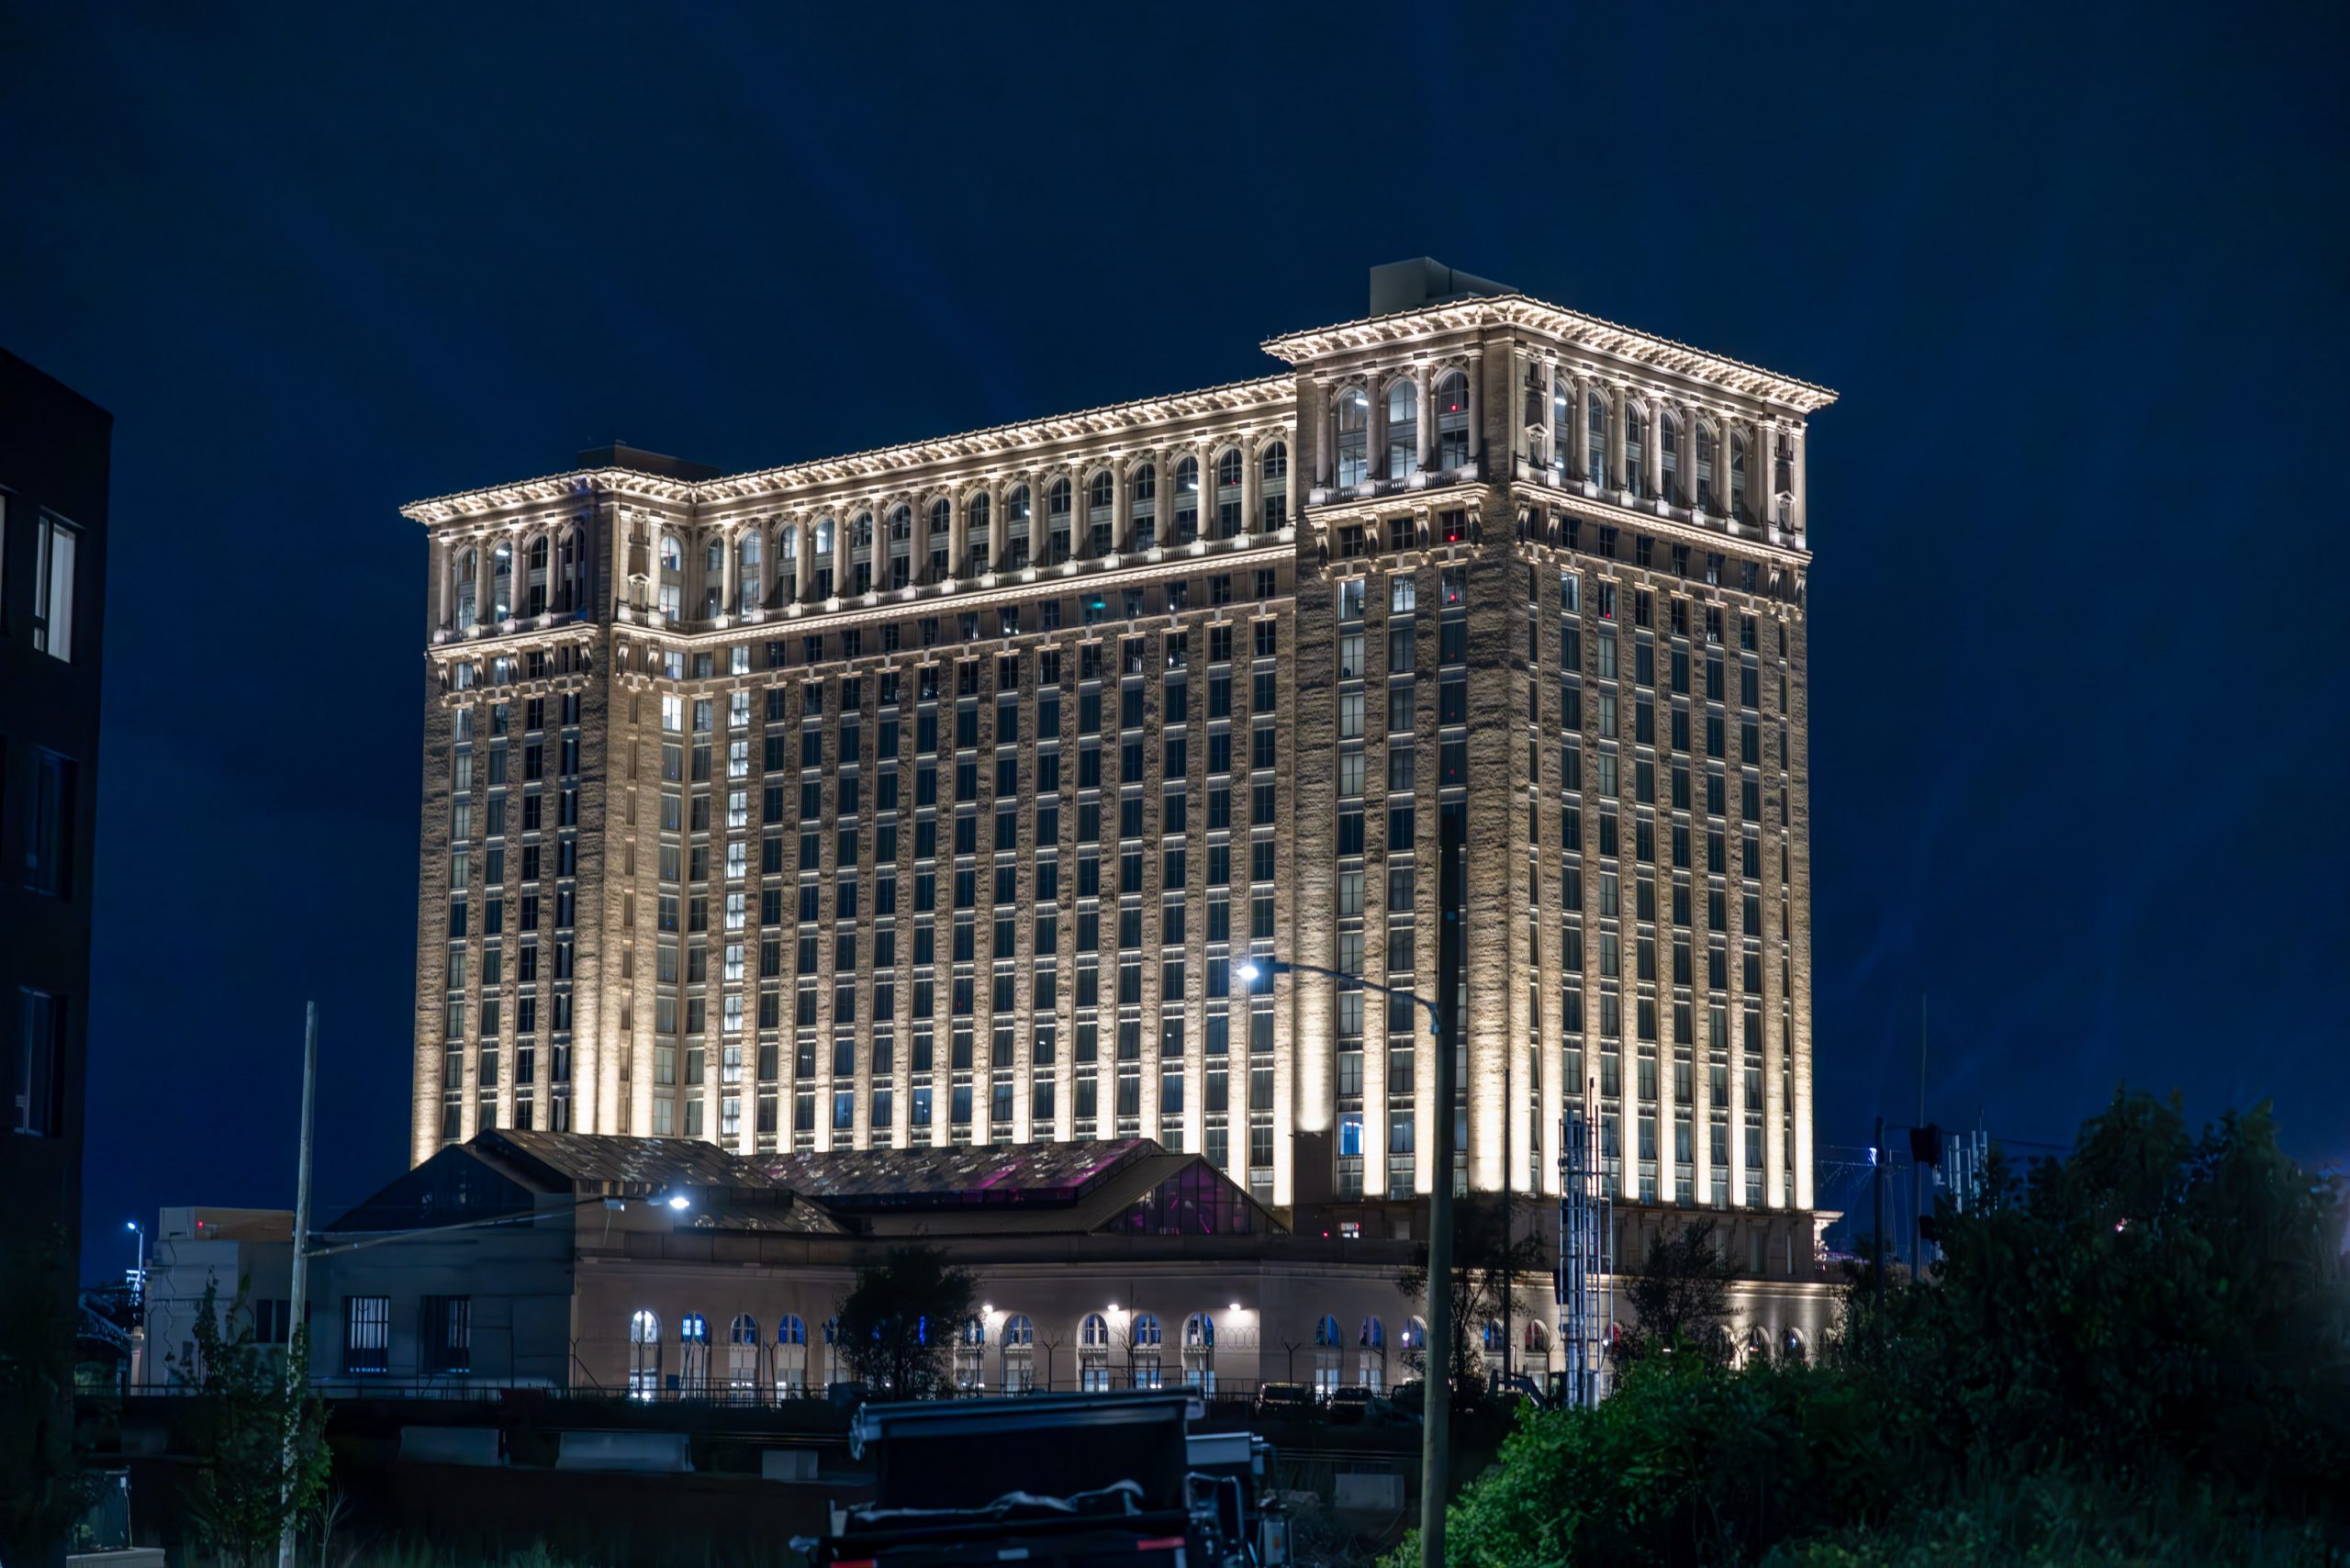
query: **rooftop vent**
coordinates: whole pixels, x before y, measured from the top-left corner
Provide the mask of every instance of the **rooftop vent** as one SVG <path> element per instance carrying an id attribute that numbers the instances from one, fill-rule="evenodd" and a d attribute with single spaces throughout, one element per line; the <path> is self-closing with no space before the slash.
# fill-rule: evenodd
<path id="1" fill-rule="evenodd" d="M 1425 256 L 1372 267 L 1370 272 L 1370 315 L 1375 317 L 1483 296 L 1499 296 L 1520 292 L 1509 286 L 1461 272 Z"/>
<path id="2" fill-rule="evenodd" d="M 578 469 L 617 467 L 683 481 L 696 481 L 719 477 L 722 472 L 719 468 L 643 450 L 618 441 L 579 452 L 576 465 Z"/>

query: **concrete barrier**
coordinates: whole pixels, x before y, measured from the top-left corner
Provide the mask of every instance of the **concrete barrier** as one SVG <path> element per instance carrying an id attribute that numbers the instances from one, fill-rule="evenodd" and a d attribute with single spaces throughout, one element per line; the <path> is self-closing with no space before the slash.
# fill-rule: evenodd
<path id="1" fill-rule="evenodd" d="M 500 1433 L 497 1428 L 405 1426 L 400 1428 L 397 1459 L 401 1462 L 488 1467 L 498 1467 L 506 1462 L 500 1452 Z"/>
<path id="2" fill-rule="evenodd" d="M 817 1479 L 817 1453 L 811 1449 L 768 1449 L 761 1452 L 761 1472 L 763 1478 L 771 1481 L 812 1482 Z"/>
<path id="3" fill-rule="evenodd" d="M 1344 1512 L 1353 1512 L 1386 1516 L 1400 1513 L 1404 1503 L 1404 1478 L 1398 1473 L 1340 1473 L 1335 1478 L 1334 1510 Z"/>
<path id="4" fill-rule="evenodd" d="M 565 1431 L 562 1432 L 556 1467 L 560 1470 L 680 1473 L 692 1472 L 687 1434 L 647 1431 Z"/>

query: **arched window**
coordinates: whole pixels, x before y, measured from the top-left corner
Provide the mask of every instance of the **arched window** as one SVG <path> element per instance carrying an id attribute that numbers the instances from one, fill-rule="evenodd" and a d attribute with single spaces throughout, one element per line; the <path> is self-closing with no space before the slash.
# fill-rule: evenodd
<path id="1" fill-rule="evenodd" d="M 1242 531 L 1244 459 L 1237 448 L 1226 448 L 1215 458 L 1214 539 L 1229 539 Z"/>
<path id="2" fill-rule="evenodd" d="M 1006 1319 L 1001 1341 L 1003 1388 L 1006 1393 L 1024 1392 L 1034 1385 L 1034 1324 L 1026 1316 L 1014 1314 Z"/>
<path id="3" fill-rule="evenodd" d="M 531 540 L 526 555 L 527 570 L 524 598 L 526 613 L 532 616 L 544 614 L 548 609 L 549 593 L 550 540 L 546 534 L 541 532 Z"/>
<path id="4" fill-rule="evenodd" d="M 477 605 L 479 558 L 476 549 L 467 548 L 458 554 L 455 562 L 455 624 L 461 629 L 469 629 L 477 623 Z"/>
<path id="5" fill-rule="evenodd" d="M 984 1319 L 975 1314 L 966 1318 L 957 1336 L 954 1361 L 956 1383 L 958 1388 L 971 1389 L 982 1386 L 985 1381 L 984 1351 L 987 1342 L 987 1332 Z"/>
<path id="6" fill-rule="evenodd" d="M 1622 487 L 1637 495 L 1645 495 L 1647 491 L 1645 469 L 1646 418 L 1642 409 L 1629 401 L 1626 404 Z"/>
<path id="7" fill-rule="evenodd" d="M 1439 470 L 1453 471 L 1467 465 L 1471 456 L 1471 439 L 1468 377 L 1455 370 L 1445 375 L 1436 384 L 1433 394 L 1436 415 L 1437 465 Z"/>
<path id="8" fill-rule="evenodd" d="M 901 503 L 891 510 L 888 518 L 889 588 L 901 589 L 910 586 L 912 581 L 912 514 L 910 507 Z"/>
<path id="9" fill-rule="evenodd" d="M 743 533 L 738 548 L 739 609 L 745 611 L 757 608 L 763 601 L 760 578 L 763 563 L 764 532 L 755 527 Z"/>
<path id="10" fill-rule="evenodd" d="M 1790 1364 L 1802 1364 L 1807 1358 L 1807 1343 L 1800 1329 L 1791 1327 L 1785 1330 L 1782 1338 L 1781 1352 L 1782 1360 Z"/>
<path id="11" fill-rule="evenodd" d="M 967 508 L 967 561 L 964 568 L 966 575 L 977 575 L 989 569 L 991 563 L 991 497 L 983 489 L 970 497 Z"/>
<path id="12" fill-rule="evenodd" d="M 1214 1391 L 1214 1355 L 1215 1340 L 1213 1318 L 1206 1313 L 1195 1313 L 1187 1317 L 1183 1325 L 1181 1349 L 1184 1382 L 1207 1393 Z"/>
<path id="13" fill-rule="evenodd" d="M 1695 505 L 1701 510 L 1711 510 L 1714 505 L 1717 441 L 1712 428 L 1702 419 L 1695 421 Z"/>
<path id="14" fill-rule="evenodd" d="M 492 560 L 492 620 L 502 622 L 512 614 L 513 599 L 513 545 L 510 540 L 503 540 L 495 546 Z"/>
<path id="15" fill-rule="evenodd" d="M 800 527 L 796 523 L 787 523 L 778 530 L 778 560 L 783 566 L 796 567 L 800 552 Z"/>
<path id="16" fill-rule="evenodd" d="M 759 1397 L 760 1345 L 756 1319 L 748 1314 L 737 1314 L 730 1326 L 726 1390 L 727 1398 L 732 1402 L 755 1402 Z"/>
<path id="17" fill-rule="evenodd" d="M 1160 1322 L 1153 1313 L 1137 1312 L 1133 1318 L 1130 1345 L 1134 1386 L 1140 1388 L 1158 1388 L 1163 1385 L 1161 1364 L 1163 1332 Z"/>
<path id="18" fill-rule="evenodd" d="M 830 517 L 821 517 L 813 523 L 812 544 L 813 551 L 819 561 L 828 563 L 835 554 L 835 523 Z"/>
<path id="19" fill-rule="evenodd" d="M 700 1314 L 688 1313 L 681 1317 L 680 1393 L 687 1397 L 703 1397 L 709 1393 L 709 1367 L 710 1334 L 706 1320 Z"/>
<path id="20" fill-rule="evenodd" d="M 821 516 L 811 526 L 810 543 L 811 557 L 809 566 L 810 593 L 817 599 L 830 599 L 834 593 L 837 555 L 836 527 L 834 519 Z"/>
<path id="21" fill-rule="evenodd" d="M 1502 1328 L 1498 1322 L 1489 1320 L 1483 1324 L 1481 1334 L 1481 1347 L 1487 1354 L 1499 1354 L 1505 1343 Z"/>
<path id="22" fill-rule="evenodd" d="M 1376 1392 L 1383 1387 L 1386 1359 L 1386 1343 L 1383 1325 L 1377 1316 L 1369 1316 L 1364 1319 L 1359 1329 L 1358 1343 L 1360 1353 L 1359 1382 Z"/>
<path id="23" fill-rule="evenodd" d="M 1549 1333 L 1544 1325 L 1538 1319 L 1528 1318 L 1523 1337 L 1523 1349 L 1531 1355 L 1547 1355 L 1550 1342 Z"/>
<path id="24" fill-rule="evenodd" d="M 1260 455 L 1259 512 L 1258 525 L 1260 532 L 1273 532 L 1287 525 L 1289 460 L 1285 442 L 1276 440 L 1267 443 Z"/>
<path id="25" fill-rule="evenodd" d="M 1320 1397 L 1326 1399 L 1339 1386 L 1343 1374 L 1343 1355 L 1344 1342 L 1338 1323 L 1334 1316 L 1325 1315 L 1316 1323 L 1315 1334 L 1314 1387 Z"/>
<path id="26" fill-rule="evenodd" d="M 1005 514 L 1007 533 L 1004 558 L 1006 565 L 1014 569 L 1024 567 L 1030 561 L 1032 511 L 1028 487 L 1022 485 L 1013 487 L 1006 497 Z"/>
<path id="27" fill-rule="evenodd" d="M 949 557 L 951 546 L 952 508 L 949 500 L 943 497 L 933 500 L 928 510 L 927 536 L 925 545 L 927 559 L 927 581 L 940 581 L 949 575 Z"/>
<path id="28" fill-rule="evenodd" d="M 1770 1335 L 1759 1324 L 1751 1327 L 1745 1337 L 1742 1347 L 1741 1361 L 1750 1361 L 1757 1360 L 1767 1361 L 1770 1355 L 1771 1344 Z"/>
<path id="29" fill-rule="evenodd" d="M 1180 460 L 1175 470 L 1175 491 L 1172 532 L 1169 539 L 1170 544 L 1181 545 L 1191 543 L 1197 533 L 1201 484 L 1200 465 L 1196 459 L 1188 455 Z"/>
<path id="30" fill-rule="evenodd" d="M 1605 488 L 1608 472 L 1608 440 L 1606 398 L 1595 386 L 1586 394 L 1586 434 L 1588 452 L 1585 476 L 1588 481 Z"/>
<path id="31" fill-rule="evenodd" d="M 1399 379 L 1389 387 L 1386 397 L 1386 436 L 1385 477 L 1392 482 L 1402 482 L 1418 469 L 1418 389 L 1411 379 Z"/>
<path id="32" fill-rule="evenodd" d="M 1146 551 L 1157 545 L 1156 469 L 1152 464 L 1146 462 L 1137 465 L 1130 476 L 1131 547 L 1138 551 Z"/>
<path id="33" fill-rule="evenodd" d="M 629 1394 L 632 1398 L 649 1401 L 657 1397 L 661 1391 L 661 1351 L 658 1317 L 650 1310 L 638 1310 L 630 1319 L 630 1352 Z"/>
<path id="34" fill-rule="evenodd" d="M 1085 1392 L 1100 1392 L 1110 1387 L 1108 1362 L 1111 1339 L 1108 1320 L 1101 1313 L 1089 1313 L 1080 1321 L 1078 1341 L 1080 1390 Z"/>
<path id="35" fill-rule="evenodd" d="M 1046 564 L 1057 564 L 1069 558 L 1071 544 L 1073 492 L 1070 480 L 1065 476 L 1055 479 L 1046 491 L 1047 528 L 1046 554 L 1044 558 Z"/>
<path id="36" fill-rule="evenodd" d="M 1680 420 L 1670 410 L 1660 413 L 1658 428 L 1663 497 L 1669 501 L 1678 501 L 1681 498 L 1682 464 L 1681 459 L 1682 428 Z"/>
<path id="37" fill-rule="evenodd" d="M 858 512 L 852 521 L 850 527 L 850 592 L 859 594 L 871 591 L 874 585 L 874 523 L 870 512 Z"/>
<path id="38" fill-rule="evenodd" d="M 1361 486 L 1367 476 L 1368 399 L 1361 387 L 1348 387 L 1339 394 L 1337 406 L 1336 484 L 1342 491 Z"/>
<path id="39" fill-rule="evenodd" d="M 673 620 L 682 618 L 683 603 L 684 572 L 682 543 L 676 534 L 665 532 L 659 538 L 657 548 L 659 577 L 656 607 L 665 618 Z"/>
<path id="40" fill-rule="evenodd" d="M 799 1397 L 807 1392 L 806 1325 L 797 1315 L 786 1315 L 778 1320 L 775 1355 L 776 1393 L 778 1398 Z"/>
<path id="41" fill-rule="evenodd" d="M 1097 558 L 1109 554 L 1114 548 L 1113 520 L 1116 482 L 1110 470 L 1101 469 L 1092 475 L 1087 485 L 1089 555 Z"/>

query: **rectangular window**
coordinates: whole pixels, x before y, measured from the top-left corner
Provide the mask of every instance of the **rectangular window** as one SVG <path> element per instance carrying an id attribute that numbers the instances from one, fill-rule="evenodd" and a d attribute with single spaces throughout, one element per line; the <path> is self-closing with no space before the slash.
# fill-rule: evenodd
<path id="1" fill-rule="evenodd" d="M 64 662 L 72 661 L 77 535 L 75 529 L 43 513 L 37 528 L 34 596 L 33 637 L 35 649 Z"/>
<path id="2" fill-rule="evenodd" d="M 73 759 L 37 747 L 31 753 L 32 783 L 24 799 L 23 840 L 26 858 L 25 887 L 35 892 L 65 900 L 73 897 L 72 848 L 76 768 Z"/>
<path id="3" fill-rule="evenodd" d="M 380 1296 L 351 1296 L 345 1298 L 345 1340 L 342 1370 L 347 1373 L 381 1372 L 388 1371 L 390 1298 Z"/>
<path id="4" fill-rule="evenodd" d="M 11 1132 L 36 1137 L 54 1137 L 61 1129 L 64 1007 L 60 1000 L 46 992 L 28 988 L 20 991 L 10 1033 L 7 1064 L 8 1126 Z"/>
<path id="5" fill-rule="evenodd" d="M 470 1296 L 428 1295 L 422 1299 L 420 1322 L 420 1371 L 429 1373 L 464 1373 L 470 1372 Z"/>

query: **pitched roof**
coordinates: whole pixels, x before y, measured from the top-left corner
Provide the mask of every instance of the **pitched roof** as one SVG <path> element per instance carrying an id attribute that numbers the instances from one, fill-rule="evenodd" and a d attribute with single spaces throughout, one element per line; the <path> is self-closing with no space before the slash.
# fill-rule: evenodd
<path id="1" fill-rule="evenodd" d="M 775 1154 L 751 1157 L 769 1179 L 839 1211 L 955 1207 L 966 1205 L 1069 1205 L 1098 1189 L 1113 1172 L 1160 1150 L 1149 1139 L 1127 1139 Z"/>

